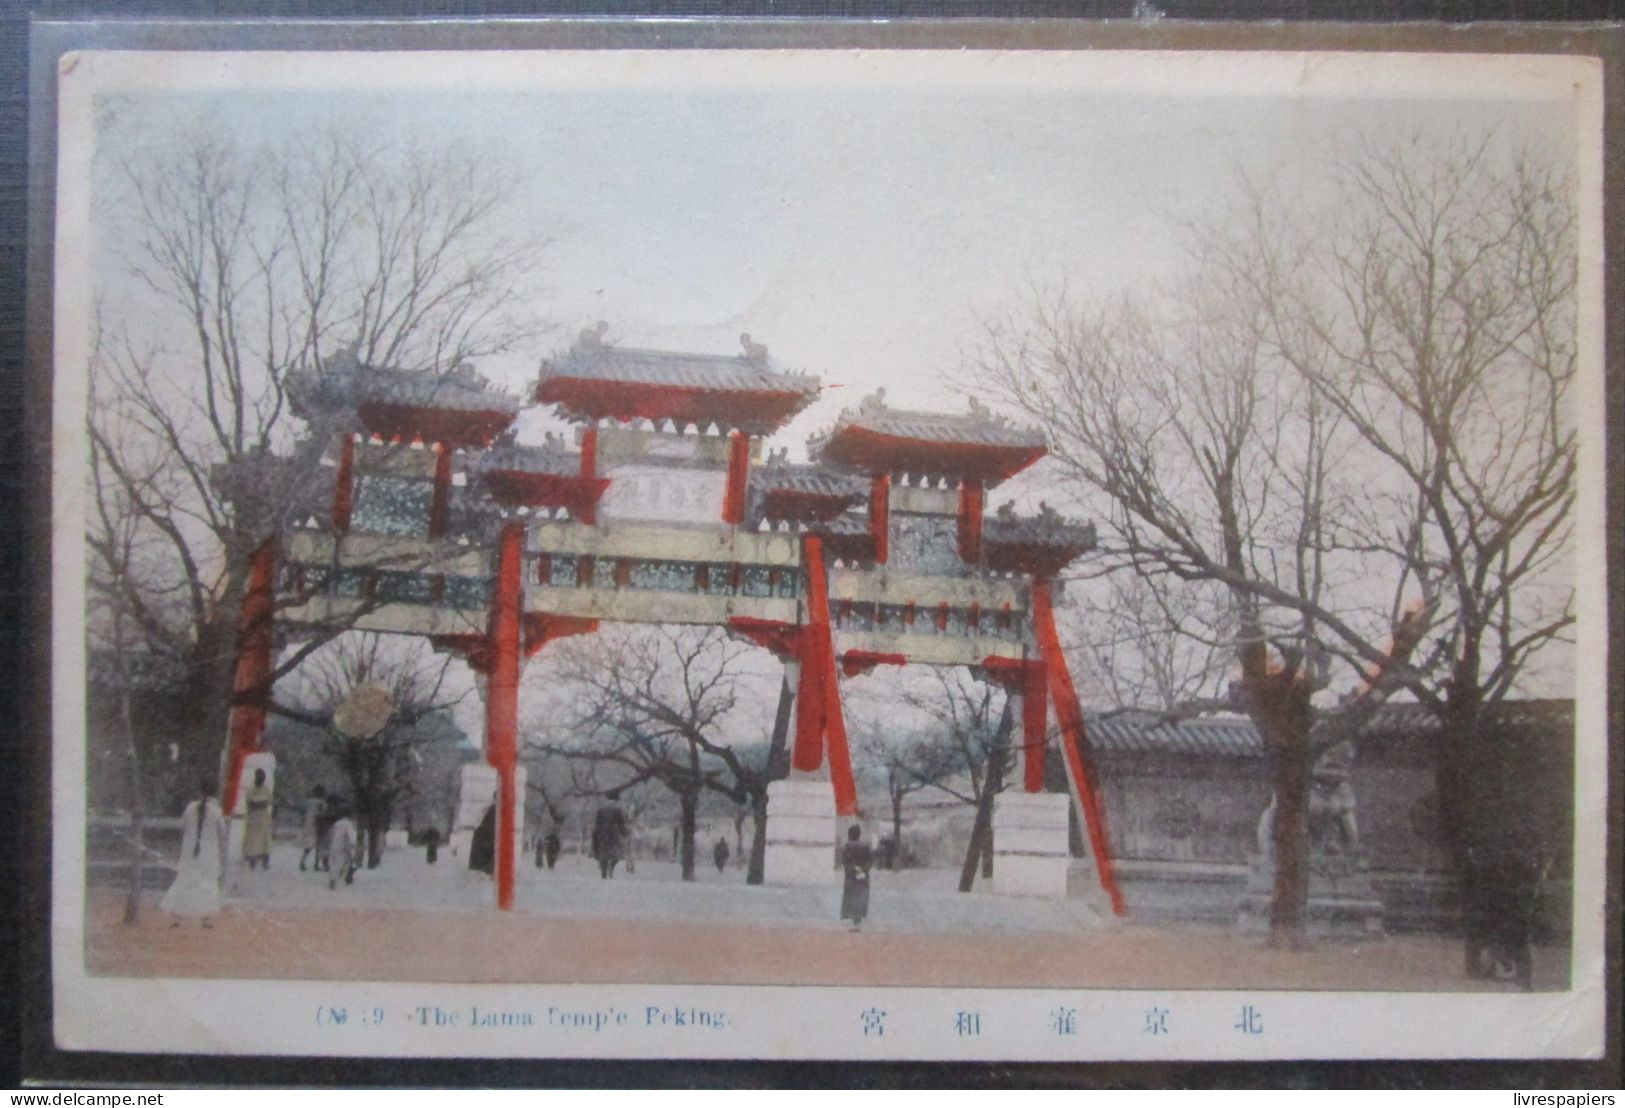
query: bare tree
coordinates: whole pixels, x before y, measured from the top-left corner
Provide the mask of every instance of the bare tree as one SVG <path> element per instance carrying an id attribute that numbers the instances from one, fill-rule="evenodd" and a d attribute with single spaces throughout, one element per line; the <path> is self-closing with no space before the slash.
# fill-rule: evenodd
<path id="1" fill-rule="evenodd" d="M 1104 564 L 1154 582 L 1204 582 L 1223 590 L 1239 678 L 1211 706 L 1246 710 L 1264 737 L 1277 797 L 1272 935 L 1279 942 L 1301 942 L 1306 893 L 1304 806 L 1310 768 L 1319 750 L 1354 737 L 1384 699 L 1401 688 L 1432 704 L 1462 703 L 1456 684 L 1467 679 L 1479 704 L 1485 684 L 1475 680 L 1486 643 L 1495 654 L 1488 687 L 1506 693 L 1524 662 L 1566 626 L 1566 606 L 1530 619 L 1516 597 L 1563 555 L 1573 460 L 1562 404 L 1572 364 L 1567 214 L 1559 184 L 1515 157 L 1508 172 L 1493 171 L 1489 144 L 1441 154 L 1419 141 L 1387 150 L 1370 146 L 1338 170 L 1346 189 L 1335 216 L 1283 212 L 1255 190 L 1248 212 L 1196 230 L 1192 277 L 1175 287 L 1081 306 L 1063 292 L 1037 301 L 1018 319 L 994 324 L 978 369 L 986 388 L 1050 428 L 1057 462 L 1105 511 Z M 1344 693 L 1328 702 L 1340 665 Z"/>
<path id="2" fill-rule="evenodd" d="M 1379 551 L 1439 595 L 1437 668 L 1411 668 L 1404 686 L 1441 721 L 1436 767 L 1442 822 L 1467 904 L 1468 972 L 1480 972 L 1488 922 L 1528 898 L 1488 877 L 1506 877 L 1492 827 L 1507 825 L 1477 812 L 1471 763 L 1484 752 L 1484 712 L 1515 692 L 1529 668 L 1567 639 L 1573 620 L 1571 527 L 1577 459 L 1572 389 L 1576 370 L 1574 217 L 1568 178 L 1529 149 L 1506 152 L 1489 138 L 1456 141 L 1440 153 L 1417 137 L 1391 148 L 1368 143 L 1341 164 L 1344 217 L 1305 251 L 1309 281 L 1284 282 L 1256 249 L 1231 255 L 1274 303 L 1273 336 L 1284 357 L 1384 465 L 1388 480 L 1341 529 L 1339 544 L 1358 552 Z"/>
<path id="3" fill-rule="evenodd" d="M 276 705 L 278 714 L 319 729 L 322 754 L 341 770 L 348 782 L 360 829 L 366 835 L 368 868 L 376 867 L 381 859 L 384 837 L 398 808 L 416 793 L 417 769 L 426 746 L 444 739 L 444 734 L 424 725 L 434 717 L 448 714 L 461 698 L 445 689 L 451 659 L 432 655 L 424 643 L 373 633 L 350 632 L 327 643 L 301 671 L 293 702 Z M 385 691 L 394 710 L 385 726 L 374 735 L 362 737 L 347 734 L 335 725 L 335 713 L 354 691 L 369 684 Z"/>
<path id="4" fill-rule="evenodd" d="M 540 748 L 568 759 L 621 769 L 615 789 L 655 780 L 674 793 L 680 812 L 680 857 L 683 881 L 694 881 L 696 817 L 702 793 L 712 790 L 764 817 L 769 770 L 768 761 L 726 741 L 725 725 L 742 705 L 749 677 L 744 662 L 752 648 L 729 639 L 719 628 L 616 628 L 560 646 L 557 676 L 562 724 L 544 730 Z"/>
<path id="5" fill-rule="evenodd" d="M 902 821 L 904 804 L 908 797 L 928 787 L 945 768 L 939 747 L 931 742 L 927 734 L 911 731 L 901 735 L 872 718 L 852 726 L 856 767 L 859 773 L 869 771 L 879 775 L 886 789 L 892 829 L 889 868 L 900 869 L 903 855 Z"/>
<path id="6" fill-rule="evenodd" d="M 996 684 L 979 680 L 964 668 L 930 667 L 923 674 L 901 673 L 882 680 L 895 719 L 907 719 L 908 734 L 919 739 L 898 741 L 895 734 L 876 737 L 873 742 L 892 756 L 896 770 L 924 788 L 937 790 L 974 808 L 973 827 L 961 871 L 960 892 L 970 892 L 979 868 L 984 878 L 993 875 L 992 806 L 1007 782 L 1014 755 L 1011 743 L 1012 720 L 1008 698 Z"/>
<path id="7" fill-rule="evenodd" d="M 537 253 L 534 239 L 510 234 L 506 211 L 518 185 L 466 151 L 387 147 L 344 128 L 276 148 L 248 148 L 221 127 L 200 125 L 183 134 L 105 142 L 97 223 L 118 262 L 98 293 L 97 393 L 89 424 L 98 484 L 115 488 L 139 521 L 141 556 L 127 574 L 92 576 L 91 589 L 116 600 L 148 650 L 181 666 L 196 723 L 182 739 L 189 745 L 218 742 L 230 708 L 238 612 L 253 553 L 278 527 L 306 511 L 324 434 L 307 436 L 308 448 L 267 465 L 296 438 L 285 386 L 291 373 L 319 372 L 334 349 L 354 342 L 362 363 L 444 372 L 471 358 L 504 350 L 533 330 L 520 298 Z M 273 682 L 320 644 L 313 640 L 277 664 Z M 113 541 L 91 520 L 91 546 Z M 263 698 L 268 690 L 247 689 L 236 695 Z"/>

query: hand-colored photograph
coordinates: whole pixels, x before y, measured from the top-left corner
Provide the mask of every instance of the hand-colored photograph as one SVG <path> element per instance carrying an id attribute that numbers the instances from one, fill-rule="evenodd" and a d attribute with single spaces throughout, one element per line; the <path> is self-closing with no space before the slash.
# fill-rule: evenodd
<path id="1" fill-rule="evenodd" d="M 300 1033 L 429 1036 L 440 1012 L 463 1033 L 565 1032 L 627 1016 L 646 1037 L 592 1048 L 638 1055 L 714 1023 L 705 1052 L 738 1053 L 757 987 L 813 987 L 841 1036 L 777 1051 L 836 1056 L 914 1033 L 876 997 L 952 995 L 940 1034 L 974 1055 L 1019 994 L 1037 997 L 1027 1039 L 1041 1056 L 1240 1056 L 1343 993 L 1373 1007 L 1446 997 L 1455 1016 L 1407 1047 L 1397 1027 L 1346 1032 L 1425 1054 L 1486 1014 L 1592 995 L 1602 978 L 1601 137 L 1595 64 L 1537 57 L 891 50 L 263 53 L 71 53 L 60 66 L 56 324 L 55 962 L 79 998 L 164 982 L 246 997 L 322 984 L 327 1023 L 299 1008 Z M 741 1006 L 553 1005 L 586 986 L 732 989 Z M 126 1047 L 141 1019 L 62 1001 L 78 1043 Z M 1523 1031 L 1530 1053 L 1601 1050 L 1588 1003 L 1565 1029 Z M 463 999 L 342 1003 L 372 982 Z M 1195 992 L 1224 1017 L 1197 1034 L 1179 998 Z M 1126 1046 L 1078 1044 L 1107 1010 Z M 202 1028 L 193 1050 L 241 1050 L 229 1031 Z"/>

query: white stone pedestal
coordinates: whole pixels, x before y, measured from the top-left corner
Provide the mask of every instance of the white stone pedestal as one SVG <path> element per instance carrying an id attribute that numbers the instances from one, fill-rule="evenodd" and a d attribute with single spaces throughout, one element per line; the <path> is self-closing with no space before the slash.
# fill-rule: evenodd
<path id="1" fill-rule="evenodd" d="M 829 781 L 808 779 L 772 781 L 768 786 L 766 849 L 764 861 L 765 883 L 781 885 L 835 885 L 839 878 L 835 863 L 835 845 L 836 815 L 832 790 Z"/>
<path id="2" fill-rule="evenodd" d="M 1067 896 L 1070 859 L 1068 838 L 1070 797 L 1065 794 L 1012 792 L 1001 792 L 995 797 L 992 821 L 994 850 L 993 890 L 996 894 L 1063 899 Z"/>
<path id="3" fill-rule="evenodd" d="M 497 770 L 486 762 L 471 762 L 462 766 L 458 805 L 449 839 L 449 850 L 465 869 L 473 835 L 485 812 L 497 799 L 499 780 Z M 523 868 L 516 863 L 523 857 L 527 769 L 522 765 L 515 769 L 515 804 L 514 839 L 516 871 Z"/>
<path id="4" fill-rule="evenodd" d="M 236 801 L 228 820 L 228 839 L 227 860 L 232 863 L 241 862 L 243 844 L 246 832 L 246 794 L 253 784 L 256 769 L 265 771 L 267 786 L 275 793 L 276 757 L 269 751 L 263 750 L 249 754 L 245 758 L 237 784 Z"/>

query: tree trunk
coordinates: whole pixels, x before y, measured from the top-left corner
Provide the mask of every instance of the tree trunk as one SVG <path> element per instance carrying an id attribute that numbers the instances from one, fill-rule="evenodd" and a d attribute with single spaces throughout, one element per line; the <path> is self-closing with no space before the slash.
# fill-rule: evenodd
<path id="1" fill-rule="evenodd" d="M 1270 922 L 1270 944 L 1277 948 L 1298 949 L 1305 945 L 1308 890 L 1307 841 L 1307 805 L 1309 782 L 1307 735 L 1301 741 L 1276 749 L 1271 758 L 1272 780 L 1275 789 L 1276 805 L 1272 833 L 1274 869 Z"/>
<path id="2" fill-rule="evenodd" d="M 746 880 L 748 885 L 762 885 L 765 879 L 765 852 L 767 837 L 767 798 L 765 789 L 752 796 L 753 835 Z"/>
<path id="3" fill-rule="evenodd" d="M 1006 700 L 999 724 L 989 751 L 986 772 L 978 802 L 969 845 L 962 867 L 958 891 L 970 893 L 974 884 L 979 858 L 984 878 L 992 877 L 992 809 L 996 795 L 1002 788 L 1005 755 L 1012 726 L 1012 715 L 1010 701 Z"/>
<path id="4" fill-rule="evenodd" d="M 901 831 L 903 794 L 894 788 L 891 792 L 892 824 L 893 829 L 892 842 L 892 848 L 889 867 L 894 872 L 900 868 L 902 853 Z"/>
<path id="5" fill-rule="evenodd" d="M 686 882 L 695 881 L 695 849 L 697 793 L 691 790 L 678 793 L 680 808 L 680 843 L 681 879 Z"/>
<path id="6" fill-rule="evenodd" d="M 1470 977 L 1485 976 L 1484 956 L 1489 946 L 1492 911 L 1487 910 L 1484 882 L 1474 847 L 1475 806 L 1468 758 L 1477 724 L 1476 704 L 1449 703 L 1446 718 L 1442 719 L 1434 774 L 1439 827 L 1456 879 L 1463 940 L 1464 972 Z"/>
<path id="7" fill-rule="evenodd" d="M 767 760 L 767 781 L 782 779 L 789 771 L 788 749 L 788 738 L 794 695 L 787 676 L 781 679 L 781 685 Z"/>
<path id="8" fill-rule="evenodd" d="M 121 657 L 119 668 L 119 702 L 120 720 L 130 765 L 129 775 L 131 824 L 129 833 L 130 847 L 130 867 L 129 882 L 123 916 L 123 924 L 132 925 L 138 921 L 140 896 L 144 882 L 145 822 L 144 784 L 139 753 L 134 733 L 130 701 L 129 678 Z"/>

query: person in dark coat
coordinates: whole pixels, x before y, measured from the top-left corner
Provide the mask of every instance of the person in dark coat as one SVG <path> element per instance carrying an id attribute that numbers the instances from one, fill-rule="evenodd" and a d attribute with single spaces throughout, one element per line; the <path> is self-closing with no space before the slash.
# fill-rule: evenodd
<path id="1" fill-rule="evenodd" d="M 428 864 L 436 864 L 441 835 L 438 828 L 432 827 L 425 832 L 423 839 L 426 851 L 426 860 Z"/>
<path id="2" fill-rule="evenodd" d="M 852 920 L 852 931 L 858 931 L 869 910 L 870 888 L 870 873 L 874 860 L 873 850 L 868 844 L 861 841 L 861 827 L 855 823 L 849 829 L 846 843 L 842 851 L 842 860 L 844 871 L 844 881 L 840 915 L 843 920 Z"/>
<path id="3" fill-rule="evenodd" d="M 621 859 L 628 827 L 625 813 L 618 803 L 619 791 L 615 790 L 606 793 L 606 803 L 599 808 L 595 814 L 591 843 L 593 857 L 598 861 L 601 878 L 608 879 L 613 878 L 615 866 Z"/>
<path id="4" fill-rule="evenodd" d="M 550 829 L 544 839 L 544 845 L 546 868 L 552 870 L 555 866 L 561 850 L 561 839 L 556 829 Z"/>
<path id="5" fill-rule="evenodd" d="M 474 831 L 470 845 L 468 866 L 470 870 L 479 871 L 493 876 L 495 867 L 495 849 L 496 819 L 495 804 L 487 808 L 481 821 Z"/>
<path id="6" fill-rule="evenodd" d="M 718 838 L 713 850 L 713 860 L 720 875 L 725 869 L 731 852 L 725 838 Z"/>

